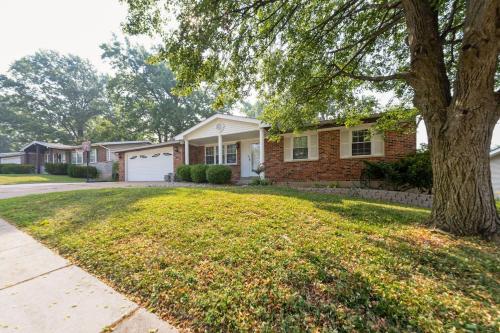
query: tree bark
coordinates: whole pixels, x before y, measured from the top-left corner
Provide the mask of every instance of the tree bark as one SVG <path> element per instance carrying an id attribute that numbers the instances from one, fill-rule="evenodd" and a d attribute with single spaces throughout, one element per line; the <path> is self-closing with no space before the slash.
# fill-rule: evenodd
<path id="1" fill-rule="evenodd" d="M 486 238 L 498 238 L 500 230 L 500 222 L 496 209 L 491 182 L 489 153 L 493 129 L 499 118 L 498 94 L 494 90 L 494 80 L 500 46 L 500 0 L 468 0 L 467 5 L 464 32 L 452 95 L 444 61 L 442 41 L 438 29 L 438 16 L 430 1 L 418 0 L 403 0 L 411 54 L 411 76 L 408 82 L 414 90 L 414 104 L 421 112 L 426 124 L 433 170 L 433 204 L 430 221 L 434 226 L 458 235 L 480 235 Z"/>
<path id="2" fill-rule="evenodd" d="M 434 226 L 457 235 L 479 235 L 488 239 L 496 237 L 500 229 L 500 220 L 497 214 L 494 195 L 491 184 L 490 165 L 489 153 L 492 135 L 495 124 L 484 117 L 477 117 L 481 119 L 470 121 L 458 121 L 461 123 L 454 125 L 458 128 L 452 133 L 442 131 L 442 124 L 429 122 L 426 124 L 430 139 L 431 160 L 433 171 L 433 205 L 431 214 L 430 223 Z M 489 112 L 485 110 L 479 114 L 485 115 Z"/>

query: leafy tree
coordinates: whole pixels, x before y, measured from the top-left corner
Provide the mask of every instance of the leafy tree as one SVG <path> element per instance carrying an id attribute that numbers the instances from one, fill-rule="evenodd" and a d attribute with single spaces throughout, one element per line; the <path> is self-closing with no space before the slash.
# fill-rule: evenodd
<path id="1" fill-rule="evenodd" d="M 115 38 L 111 43 L 101 45 L 103 52 L 102 57 L 110 62 L 116 73 L 109 82 L 108 87 L 109 96 L 115 108 L 121 115 L 122 128 L 128 128 L 137 133 L 145 133 L 148 137 L 152 136 L 161 142 L 171 139 L 175 135 L 190 127 L 215 112 L 211 107 L 213 100 L 208 93 L 200 90 L 193 92 L 187 96 L 179 96 L 174 93 L 176 82 L 174 75 L 164 62 L 158 62 L 153 64 L 148 61 L 152 54 L 143 47 L 131 45 L 128 39 L 123 43 Z"/>
<path id="2" fill-rule="evenodd" d="M 1 114 L 0 123 L 17 132 L 22 140 L 29 141 L 34 139 L 43 140 L 51 140 L 69 142 L 79 142 L 84 139 L 89 122 L 93 118 L 106 112 L 108 108 L 104 94 L 105 78 L 98 74 L 89 62 L 79 57 L 71 55 L 62 55 L 54 51 L 40 51 L 33 55 L 22 58 L 12 64 L 7 75 L 0 75 L 0 100 L 2 101 L 0 109 Z"/>
<path id="3" fill-rule="evenodd" d="M 222 0 L 218 1 L 162 0 L 145 1 L 121 0 L 128 4 L 129 12 L 126 31 L 132 34 L 159 33 L 164 37 L 164 46 L 157 59 L 167 59 L 175 72 L 181 88 L 190 92 L 203 82 L 215 83 L 221 104 L 239 99 L 254 86 L 270 102 L 264 113 L 264 119 L 273 125 L 273 131 L 303 128 L 317 119 L 318 114 L 327 113 L 332 101 L 347 103 L 365 90 L 393 91 L 404 101 L 412 101 L 412 105 L 402 105 L 408 110 L 416 108 L 425 121 L 430 145 L 434 184 L 434 199 L 431 222 L 440 228 L 459 235 L 481 235 L 492 238 L 500 232 L 500 222 L 496 210 L 490 175 L 488 153 L 494 126 L 500 115 L 498 55 L 500 44 L 498 26 L 500 11 L 499 0 L 267 0 Z M 176 16 L 178 25 L 167 25 L 164 18 Z M 334 108 L 332 117 L 342 110 Z"/>
<path id="4" fill-rule="evenodd" d="M 265 105 L 264 101 L 259 100 L 254 103 L 246 102 L 248 101 L 243 101 L 241 104 L 241 112 L 245 114 L 248 117 L 253 118 L 257 118 L 261 116 L 263 112 Z"/>

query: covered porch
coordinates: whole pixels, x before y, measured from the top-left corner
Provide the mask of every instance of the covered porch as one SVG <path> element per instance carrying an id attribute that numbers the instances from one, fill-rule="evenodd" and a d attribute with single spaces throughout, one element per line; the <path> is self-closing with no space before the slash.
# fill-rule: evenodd
<path id="1" fill-rule="evenodd" d="M 247 178 L 259 177 L 264 178 L 264 172 L 261 170 L 264 163 L 264 157 L 265 129 L 261 127 L 260 121 L 255 119 L 235 116 L 223 115 L 215 115 L 182 133 L 176 137 L 176 140 L 181 140 L 184 144 L 183 148 L 184 152 L 183 160 L 183 164 L 206 164 L 210 165 L 215 164 L 226 165 L 232 168 L 233 180 L 236 181 Z"/>

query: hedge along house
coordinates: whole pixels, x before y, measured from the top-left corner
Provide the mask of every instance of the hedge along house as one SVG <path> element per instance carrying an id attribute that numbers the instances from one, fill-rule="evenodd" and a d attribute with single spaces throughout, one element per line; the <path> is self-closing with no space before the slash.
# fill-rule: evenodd
<path id="1" fill-rule="evenodd" d="M 23 147 L 20 152 L 14 153 L 5 153 L 0 156 L 0 163 L 31 164 L 35 166 L 35 173 L 45 173 L 44 167 L 45 163 L 62 163 L 82 165 L 86 165 L 86 154 L 83 153 L 81 146 L 38 141 L 34 141 Z M 152 143 L 148 141 L 118 141 L 116 142 L 100 142 L 92 144 L 92 148 L 89 155 L 89 165 L 96 167 L 100 174 L 99 178 L 105 180 L 110 179 L 112 175 L 112 163 L 118 160 L 114 152 L 119 149 L 149 145 Z M 16 158 L 7 158 L 7 156 L 12 157 Z"/>
<path id="2" fill-rule="evenodd" d="M 44 164 L 49 162 L 50 163 L 66 163 L 70 162 L 71 152 L 78 147 L 74 146 L 57 143 L 51 143 L 39 141 L 34 141 L 29 144 L 25 146 L 20 150 L 24 152 L 24 164 L 31 164 L 35 166 L 35 173 L 44 173 Z"/>
<path id="3" fill-rule="evenodd" d="M 141 148 L 120 151 L 120 180 L 162 181 L 168 173 L 175 173 L 177 166 L 185 164 L 222 164 L 231 167 L 233 181 L 245 181 L 257 176 L 256 171 L 262 163 L 265 171 L 260 176 L 278 183 L 289 182 L 300 183 L 328 181 L 334 181 L 350 183 L 360 180 L 365 160 L 377 161 L 384 160 L 395 160 L 414 152 L 416 148 L 416 133 L 406 134 L 394 132 L 370 135 L 370 130 L 377 118 L 365 119 L 364 123 L 358 126 L 347 128 L 332 121 L 321 122 L 317 128 L 297 134 L 291 133 L 283 134 L 280 141 L 269 141 L 266 136 L 268 126 L 256 119 L 227 115 L 214 115 L 176 136 L 174 141 L 150 147 L 157 150 L 151 151 Z M 163 162 L 154 159 L 156 154 L 170 154 L 171 158 L 164 158 Z"/>

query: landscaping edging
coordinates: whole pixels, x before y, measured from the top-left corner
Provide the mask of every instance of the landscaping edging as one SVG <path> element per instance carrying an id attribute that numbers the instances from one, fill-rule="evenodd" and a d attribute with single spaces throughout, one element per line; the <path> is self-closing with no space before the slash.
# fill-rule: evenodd
<path id="1" fill-rule="evenodd" d="M 431 208 L 432 204 L 432 195 L 406 192 L 393 191 L 357 188 L 301 188 L 296 189 L 311 192 L 332 194 L 358 198 L 379 200 L 416 206 L 426 208 Z"/>

